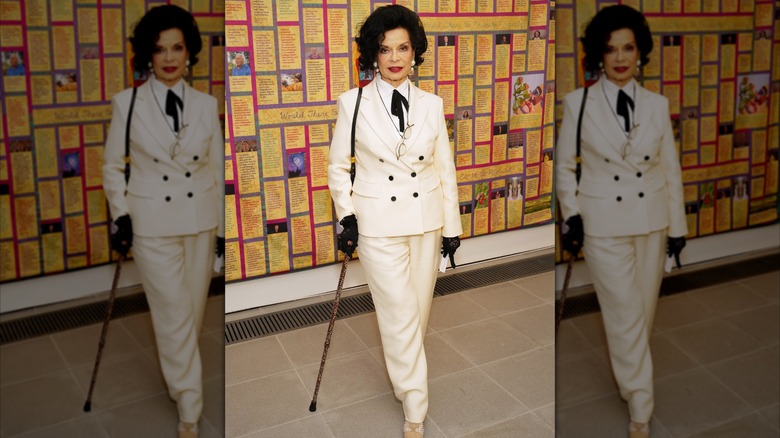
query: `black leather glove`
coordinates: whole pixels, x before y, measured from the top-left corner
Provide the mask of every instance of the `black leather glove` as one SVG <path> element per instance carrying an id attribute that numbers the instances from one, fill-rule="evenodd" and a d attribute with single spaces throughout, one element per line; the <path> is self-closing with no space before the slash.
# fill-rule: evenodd
<path id="1" fill-rule="evenodd" d="M 454 260 L 454 255 L 456 251 L 460 245 L 460 240 L 458 236 L 454 237 L 442 237 L 442 249 L 441 254 L 445 257 L 449 257 L 452 269 L 456 267 Z"/>
<path id="2" fill-rule="evenodd" d="M 338 249 L 345 253 L 345 254 L 351 258 L 353 253 L 358 245 L 358 226 L 355 214 L 344 217 L 340 222 L 343 227 L 343 231 L 338 234 Z"/>
<path id="3" fill-rule="evenodd" d="M 686 245 L 686 241 L 684 236 L 680 237 L 667 237 L 667 254 L 669 257 L 674 256 L 677 267 L 681 269 L 681 265 L 679 257 L 683 249 Z"/>
<path id="4" fill-rule="evenodd" d="M 225 251 L 225 238 L 223 237 L 217 236 L 216 239 L 216 243 L 215 252 L 217 257 L 224 255 Z"/>
<path id="5" fill-rule="evenodd" d="M 132 222 L 130 216 L 126 214 L 118 218 L 114 222 L 114 224 L 117 228 L 116 232 L 111 236 L 111 246 L 113 250 L 126 257 L 132 246 L 133 238 Z"/>
<path id="6" fill-rule="evenodd" d="M 584 229 L 581 215 L 577 214 L 577 215 L 569 217 L 565 222 L 563 226 L 563 231 L 562 242 L 564 250 L 568 251 L 571 255 L 575 257 L 579 254 L 584 242 Z"/>

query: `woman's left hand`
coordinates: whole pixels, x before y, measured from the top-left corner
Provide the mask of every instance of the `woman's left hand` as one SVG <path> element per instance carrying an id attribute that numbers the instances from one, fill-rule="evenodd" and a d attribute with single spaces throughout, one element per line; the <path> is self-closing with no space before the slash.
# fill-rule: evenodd
<path id="1" fill-rule="evenodd" d="M 454 255 L 456 251 L 460 245 L 460 240 L 458 236 L 453 237 L 442 237 L 442 249 L 441 254 L 445 257 L 449 257 L 450 259 L 451 267 L 453 268 L 457 267 L 454 261 Z"/>
<path id="2" fill-rule="evenodd" d="M 225 249 L 225 238 L 223 237 L 217 236 L 216 239 L 216 245 L 215 252 L 217 257 L 224 255 Z"/>
<path id="3" fill-rule="evenodd" d="M 674 256 L 677 267 L 681 269 L 681 265 L 679 257 L 681 252 L 686 245 L 686 241 L 684 236 L 679 237 L 667 237 L 667 255 L 670 257 Z"/>

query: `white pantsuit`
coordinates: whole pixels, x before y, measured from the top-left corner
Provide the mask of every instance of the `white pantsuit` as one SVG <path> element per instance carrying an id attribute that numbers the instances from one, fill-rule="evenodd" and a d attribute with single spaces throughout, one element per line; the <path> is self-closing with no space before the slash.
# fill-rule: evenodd
<path id="1" fill-rule="evenodd" d="M 458 207 L 455 167 L 445 122 L 442 98 L 410 86 L 408 118 L 412 126 L 404 155 L 396 156 L 400 135 L 380 97 L 379 77 L 363 89 L 356 129 L 356 177 L 353 185 L 350 181 L 350 136 L 358 89 L 353 89 L 338 97 L 338 116 L 329 155 L 329 185 L 338 219 L 354 214 L 357 219 L 359 233 L 358 250 L 375 304 L 386 363 L 396 396 L 403 402 L 406 421 L 414 423 L 424 422 L 428 405 L 427 366 L 423 344 L 441 250 L 441 236 L 456 237 L 462 233 Z"/>
<path id="2" fill-rule="evenodd" d="M 441 244 L 441 230 L 434 230 L 421 235 L 390 237 L 375 237 L 361 236 L 359 240 L 360 257 L 376 309 L 385 361 L 397 398 L 403 401 L 405 418 L 412 423 L 423 423 L 428 409 L 427 376 L 427 363 L 423 345 L 432 299 L 438 265 L 441 256 L 436 250 Z"/>
<path id="3" fill-rule="evenodd" d="M 679 157 L 673 136 L 666 98 L 636 85 L 634 120 L 635 125 L 629 147 L 625 146 L 627 139 L 607 100 L 602 78 L 589 88 L 581 132 L 582 175 L 578 186 L 575 179 L 575 159 L 577 123 L 584 89 L 575 90 L 564 98 L 564 114 L 556 148 L 556 189 L 563 219 L 581 214 L 585 233 L 583 251 L 601 306 L 613 371 L 622 397 L 627 400 L 632 421 L 643 423 L 649 422 L 653 408 L 652 365 L 649 342 L 662 275 L 667 237 L 680 237 L 687 234 Z"/>
<path id="4" fill-rule="evenodd" d="M 177 401 L 180 419 L 189 423 L 197 422 L 202 410 L 203 401 L 201 359 L 198 344 L 212 271 L 208 268 L 213 264 L 216 229 L 212 229 L 193 235 L 169 237 L 156 237 L 134 236 L 133 249 L 134 258 L 141 274 L 142 282 L 149 303 L 161 367 L 171 398 Z"/>
<path id="5" fill-rule="evenodd" d="M 113 219 L 129 214 L 132 220 L 134 237 L 132 251 L 150 307 L 161 367 L 170 395 L 177 403 L 180 420 L 189 423 L 198 422 L 202 408 L 201 362 L 198 344 L 215 252 L 215 236 L 224 236 L 224 140 L 219 123 L 216 98 L 184 85 L 184 105 L 181 128 L 177 136 L 166 123 L 165 116 L 154 97 L 151 82 L 153 78 L 138 88 L 130 132 L 131 177 L 128 185 L 124 179 L 125 131 L 132 90 L 125 90 L 113 97 L 112 120 L 105 148 L 103 172 L 104 187 Z"/>

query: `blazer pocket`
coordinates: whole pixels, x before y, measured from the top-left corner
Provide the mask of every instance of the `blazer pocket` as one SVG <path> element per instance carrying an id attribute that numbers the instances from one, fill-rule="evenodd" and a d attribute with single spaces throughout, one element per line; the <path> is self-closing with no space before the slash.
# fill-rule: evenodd
<path id="1" fill-rule="evenodd" d="M 608 192 L 608 188 L 603 184 L 597 183 L 583 179 L 580 183 L 578 187 L 578 193 L 581 195 L 593 198 L 604 198 Z"/>
<path id="2" fill-rule="evenodd" d="M 215 181 L 211 175 L 206 176 L 201 178 L 195 181 L 195 187 L 198 192 L 203 193 L 215 188 Z"/>
<path id="3" fill-rule="evenodd" d="M 367 182 L 360 180 L 356 179 L 352 186 L 352 192 L 360 196 L 372 198 L 380 198 L 382 191 L 381 185 L 374 183 Z"/>
<path id="4" fill-rule="evenodd" d="M 662 174 L 658 173 L 657 172 L 656 176 L 647 183 L 647 190 L 652 193 L 656 192 L 665 188 L 666 184 L 665 180 Z"/>
<path id="5" fill-rule="evenodd" d="M 146 198 L 152 199 L 159 196 L 160 190 L 160 186 L 158 185 L 145 183 L 131 178 L 127 187 L 127 193 L 137 197 Z"/>
<path id="6" fill-rule="evenodd" d="M 440 187 L 440 180 L 437 174 L 433 173 L 422 181 L 421 186 L 422 190 L 426 193 L 430 192 Z"/>

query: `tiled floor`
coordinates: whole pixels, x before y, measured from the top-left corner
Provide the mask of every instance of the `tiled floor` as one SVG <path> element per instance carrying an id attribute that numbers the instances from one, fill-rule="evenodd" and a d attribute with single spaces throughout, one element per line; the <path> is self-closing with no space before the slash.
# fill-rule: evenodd
<path id="1" fill-rule="evenodd" d="M 428 437 L 626 437 L 627 414 L 610 373 L 600 313 L 563 320 L 558 337 L 557 358 L 553 330 L 553 272 L 435 298 L 427 336 L 431 404 L 426 427 Z M 223 296 L 210 298 L 201 343 L 204 356 L 205 408 L 201 424 L 203 437 L 399 437 L 402 415 L 385 370 L 374 313 L 338 320 L 315 413 L 308 412 L 326 328 L 324 324 L 223 347 L 224 334 Z M 660 298 L 652 341 L 656 384 L 656 409 L 651 425 L 651 437 L 776 437 L 780 435 L 780 270 L 765 274 Z M 175 437 L 176 407 L 167 396 L 157 362 L 148 312 L 112 322 L 90 414 L 82 412 L 100 329 L 100 324 L 0 346 L 0 437 Z"/>
<path id="2" fill-rule="evenodd" d="M 149 312 L 111 321 L 92 402 L 92 412 L 86 413 L 82 410 L 88 390 L 101 328 L 98 324 L 4 345 L 0 349 L 0 437 L 118 438 L 123 437 L 175 437 L 178 420 L 175 403 L 168 397 L 158 363 Z M 224 385 L 224 296 L 209 297 L 200 343 L 204 366 L 204 412 L 201 422 L 202 438 L 224 437 L 223 389 Z"/>
<path id="3" fill-rule="evenodd" d="M 702 437 L 755 438 L 780 436 L 780 367 L 779 324 L 780 270 L 769 273 L 660 298 L 651 344 L 654 366 L 656 399 L 654 415 L 651 424 L 651 437 Z M 596 437 L 627 437 L 627 408 L 618 395 L 609 364 L 600 313 L 563 320 L 558 335 L 556 389 L 556 435 L 561 438 Z"/>
<path id="4" fill-rule="evenodd" d="M 430 408 L 426 425 L 426 437 L 552 437 L 554 420 L 554 276 L 551 272 L 441 297 L 434 298 L 425 344 L 429 365 Z M 225 378 L 226 437 L 306 437 L 371 438 L 400 437 L 403 417 L 401 404 L 395 399 L 384 365 L 374 312 L 337 321 L 319 395 L 317 412 L 311 414 L 308 409 L 316 380 L 327 323 L 227 346 Z"/>

